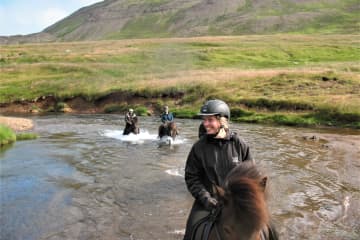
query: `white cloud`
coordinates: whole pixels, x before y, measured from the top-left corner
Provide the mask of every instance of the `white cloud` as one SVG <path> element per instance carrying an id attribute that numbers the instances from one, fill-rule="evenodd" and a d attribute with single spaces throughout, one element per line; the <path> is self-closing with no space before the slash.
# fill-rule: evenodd
<path id="1" fill-rule="evenodd" d="M 40 13 L 38 17 L 39 25 L 45 26 L 49 26 L 62 19 L 69 15 L 69 12 L 66 11 L 62 9 L 54 8 L 48 8 L 41 12 Z"/>

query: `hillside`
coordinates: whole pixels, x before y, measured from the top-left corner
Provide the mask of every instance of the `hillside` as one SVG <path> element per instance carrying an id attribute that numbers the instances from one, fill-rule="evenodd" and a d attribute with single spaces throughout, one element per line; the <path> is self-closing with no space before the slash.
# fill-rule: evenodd
<path id="1" fill-rule="evenodd" d="M 131 38 L 180 37 L 228 35 L 266 34 L 281 33 L 359 33 L 359 24 L 360 6 L 358 0 L 223 0 L 219 1 L 215 0 L 107 0 L 81 9 L 64 19 L 47 28 L 41 33 L 24 36 L 0 37 L 0 43 L 60 41 L 105 40 Z"/>

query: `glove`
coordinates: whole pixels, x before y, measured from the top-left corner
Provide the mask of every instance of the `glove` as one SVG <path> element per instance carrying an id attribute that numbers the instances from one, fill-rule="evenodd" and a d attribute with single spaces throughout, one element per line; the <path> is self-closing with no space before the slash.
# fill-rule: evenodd
<path id="1" fill-rule="evenodd" d="M 216 207 L 218 203 L 218 202 L 215 198 L 211 197 L 209 193 L 207 191 L 206 193 L 202 195 L 199 199 L 200 201 L 206 209 L 210 211 Z"/>

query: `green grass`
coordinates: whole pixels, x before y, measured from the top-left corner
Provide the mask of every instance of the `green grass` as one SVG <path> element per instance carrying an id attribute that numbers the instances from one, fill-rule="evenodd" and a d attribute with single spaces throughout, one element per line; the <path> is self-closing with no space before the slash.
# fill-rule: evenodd
<path id="1" fill-rule="evenodd" d="M 38 135 L 34 133 L 20 133 L 16 134 L 16 139 L 17 141 L 26 140 L 30 140 L 37 139 L 38 137 Z"/>
<path id="2" fill-rule="evenodd" d="M 0 124 L 0 147 L 3 147 L 1 146 L 6 145 L 12 143 L 16 141 L 16 134 L 9 128 L 5 126 Z"/>
<path id="3" fill-rule="evenodd" d="M 169 25 L 168 19 L 161 14 L 153 14 L 149 15 L 145 15 L 128 22 L 121 30 L 120 32 L 110 34 L 105 39 L 117 39 L 138 38 L 150 38 L 155 36 L 158 37 L 170 37 L 171 35 L 167 32 Z"/>
<path id="4" fill-rule="evenodd" d="M 17 141 L 26 140 L 30 140 L 38 138 L 38 135 L 35 133 L 18 133 L 16 134 L 13 130 L 8 127 L 4 125 L 0 124 L 0 147 L 10 144 Z"/>
<path id="5" fill-rule="evenodd" d="M 78 96 L 92 102 L 115 92 L 131 97 L 142 99 L 142 103 L 134 104 L 133 108 L 138 107 L 141 114 L 148 114 L 150 109 L 141 108 L 143 103 L 162 103 L 171 99 L 170 105 L 174 105 L 176 114 L 181 117 L 191 117 L 205 100 L 211 98 L 222 98 L 232 106 L 254 114 L 234 117 L 235 121 L 264 122 L 271 122 L 280 124 L 358 126 L 360 110 L 360 35 L 325 35 L 279 34 L 256 36 L 183 38 L 81 42 L 13 45 L 0 45 L 0 103 L 7 103 L 17 101 L 32 101 L 42 96 L 54 96 L 57 102 L 51 111 L 60 111 L 67 104 L 66 100 Z M 104 112 L 116 112 L 124 110 L 129 106 L 115 102 L 105 107 Z M 33 106 L 44 112 L 52 109 L 44 109 L 34 101 Z"/>

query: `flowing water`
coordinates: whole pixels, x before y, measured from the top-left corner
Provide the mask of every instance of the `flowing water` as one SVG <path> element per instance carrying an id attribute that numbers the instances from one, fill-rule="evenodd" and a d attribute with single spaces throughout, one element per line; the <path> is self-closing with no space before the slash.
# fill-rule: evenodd
<path id="1" fill-rule="evenodd" d="M 71 239 L 125 239 L 163 240 L 182 239 L 185 224 L 193 199 L 186 189 L 183 178 L 185 161 L 192 145 L 197 139 L 197 132 L 200 120 L 176 119 L 181 135 L 172 145 L 161 144 L 157 138 L 158 118 L 140 117 L 140 135 L 122 136 L 123 116 L 117 115 L 53 115 L 49 116 L 32 117 L 35 122 L 35 131 L 40 137 L 35 140 L 17 142 L 9 148 L 0 150 L 1 178 L 0 240 Z M 266 171 L 269 177 L 271 194 L 269 204 L 275 224 L 282 239 L 360 239 L 360 182 L 359 178 L 360 168 L 359 152 L 338 151 L 330 143 L 318 138 L 312 139 L 303 136 L 307 134 L 326 134 L 340 138 L 356 135 L 360 132 L 329 132 L 322 130 L 275 127 L 232 123 L 231 128 L 236 131 L 248 142 L 257 161 Z"/>

